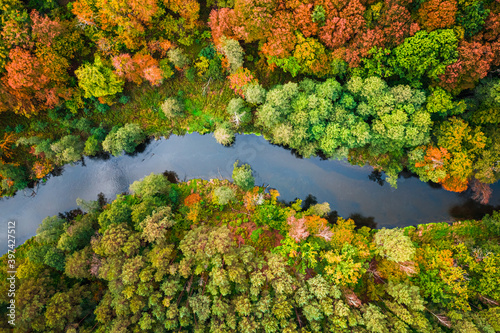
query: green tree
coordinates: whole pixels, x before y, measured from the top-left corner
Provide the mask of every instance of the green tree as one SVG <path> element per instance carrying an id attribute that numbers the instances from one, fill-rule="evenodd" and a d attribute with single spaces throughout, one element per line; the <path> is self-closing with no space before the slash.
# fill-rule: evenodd
<path id="1" fill-rule="evenodd" d="M 398 262 L 403 262 L 412 260 L 415 255 L 415 248 L 412 242 L 409 237 L 404 235 L 404 231 L 398 228 L 390 229 L 382 228 L 375 233 L 374 240 L 375 243 L 378 247 L 377 251 L 382 257 L 386 257 L 388 260 Z"/>
<path id="2" fill-rule="evenodd" d="M 234 190 L 226 186 L 221 186 L 214 189 L 213 194 L 215 198 L 217 203 L 220 205 L 225 205 L 232 201 L 236 199 Z"/>
<path id="3" fill-rule="evenodd" d="M 170 183 L 166 177 L 161 174 L 157 174 L 151 173 L 151 174 L 131 184 L 129 188 L 130 192 L 136 195 L 143 197 L 158 195 L 167 195 L 170 191 Z"/>
<path id="4" fill-rule="evenodd" d="M 457 49 L 458 45 L 458 40 L 453 30 L 449 29 L 439 29 L 429 33 L 425 31 L 419 31 L 412 37 L 407 38 L 404 42 L 393 50 L 389 62 L 399 76 L 408 80 L 413 86 L 417 87 L 421 86 L 421 78 L 425 77 L 436 80 L 440 74 L 444 73 L 447 66 L 455 62 L 458 57 Z"/>
<path id="5" fill-rule="evenodd" d="M 79 86 L 84 90 L 86 98 L 97 97 L 111 96 L 121 92 L 123 89 L 124 81 L 114 74 L 111 68 L 105 66 L 97 54 L 94 61 L 94 64 L 85 64 L 76 70 L 75 73 L 78 79 Z"/>
<path id="6" fill-rule="evenodd" d="M 184 116 L 184 107 L 180 101 L 176 98 L 170 97 L 172 98 L 168 98 L 161 104 L 161 108 L 167 118 L 171 120 L 180 117 Z"/>
<path id="7" fill-rule="evenodd" d="M 132 153 L 138 145 L 144 140 L 145 136 L 143 130 L 136 124 L 126 124 L 125 126 L 120 128 L 114 127 L 108 135 L 102 144 L 104 150 L 109 152 L 113 154 L 114 156 L 118 156 L 124 151 L 128 153 Z"/>
<path id="8" fill-rule="evenodd" d="M 216 129 L 213 134 L 213 135 L 217 142 L 223 145 L 228 146 L 232 144 L 235 138 L 235 134 L 233 129 L 232 129 L 230 124 L 227 122 L 223 122 L 225 123 L 219 124 L 217 125 Z"/>

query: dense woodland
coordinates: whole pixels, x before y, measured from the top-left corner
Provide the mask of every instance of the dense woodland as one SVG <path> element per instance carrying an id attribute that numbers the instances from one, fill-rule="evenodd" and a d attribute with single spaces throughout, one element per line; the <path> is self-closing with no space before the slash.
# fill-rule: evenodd
<path id="1" fill-rule="evenodd" d="M 398 175 L 405 169 L 450 191 L 462 192 L 471 187 L 476 200 L 486 204 L 491 194 L 489 185 L 500 179 L 500 0 L 288 0 L 75 0 L 0 0 L 0 196 L 9 196 L 30 185 L 45 181 L 55 167 L 80 161 L 84 157 L 131 153 L 147 138 L 194 132 L 211 133 L 220 144 L 231 145 L 237 133 L 256 133 L 305 157 L 346 158 L 351 164 L 370 165 L 386 174 L 388 183 L 396 187 Z M 250 166 L 235 164 L 232 183 L 226 180 L 193 180 L 178 184 L 172 174 L 148 176 L 112 201 L 100 196 L 96 202 L 78 201 L 80 209 L 44 219 L 35 236 L 17 249 L 16 332 L 463 332 L 500 332 L 500 214 L 496 212 L 478 221 L 427 224 L 414 227 L 374 230 L 334 215 L 327 204 L 280 203 L 278 191 L 255 187 Z M 0 329 L 7 330 L 7 267 L 9 255 L 5 254 L 0 264 Z"/>
<path id="2" fill-rule="evenodd" d="M 193 180 L 177 184 L 172 174 L 152 174 L 132 184 L 128 193 L 119 194 L 111 203 L 101 195 L 97 201 L 77 201 L 81 209 L 45 218 L 34 237 L 17 249 L 16 332 L 346 332 L 434 332 L 489 333 L 500 332 L 500 212 L 485 216 L 482 221 L 461 221 L 453 224 L 439 223 L 401 229 L 370 229 L 330 213 L 329 203 L 303 205 L 300 199 L 286 206 L 277 200 L 280 192 L 255 186 L 249 165 L 235 166 L 233 173 L 234 184 L 226 180 Z M 9 329 L 6 316 L 9 284 L 6 278 L 8 255 L 3 255 L 0 269 L 0 328 Z"/>
<path id="3" fill-rule="evenodd" d="M 6 196 L 46 178 L 55 166 L 79 161 L 84 155 L 131 153 L 147 136 L 161 137 L 189 132 L 212 133 L 221 144 L 231 145 L 235 133 L 262 133 L 270 142 L 286 146 L 306 157 L 318 155 L 330 158 L 346 158 L 352 163 L 363 165 L 367 163 L 385 172 L 390 183 L 396 187 L 398 175 L 405 168 L 426 181 L 440 183 L 447 190 L 461 192 L 471 187 L 480 202 L 487 202 L 491 192 L 488 185 L 500 179 L 500 82 L 498 77 L 500 61 L 500 2 L 496 0 L 363 0 L 345 1 L 211 0 L 200 2 L 193 0 L 78 0 L 74 1 L 0 0 L 0 195 Z"/>

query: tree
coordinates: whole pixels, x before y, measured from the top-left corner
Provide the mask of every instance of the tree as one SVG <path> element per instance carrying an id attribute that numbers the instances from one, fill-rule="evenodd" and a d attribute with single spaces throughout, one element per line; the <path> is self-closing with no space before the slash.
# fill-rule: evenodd
<path id="1" fill-rule="evenodd" d="M 70 162 L 75 162 L 81 159 L 84 148 L 84 144 L 80 137 L 72 135 L 67 135 L 62 138 L 58 141 L 53 143 L 50 147 L 55 154 L 56 161 L 61 164 Z"/>
<path id="2" fill-rule="evenodd" d="M 424 28 L 429 32 L 438 29 L 443 29 L 452 28 L 455 23 L 455 18 L 457 10 L 457 5 L 455 1 L 443 0 L 431 0 L 423 3 L 419 8 L 418 13 L 420 17 L 420 21 Z"/>
<path id="3" fill-rule="evenodd" d="M 244 125 L 250 122 L 252 115 L 250 109 L 246 105 L 245 101 L 240 98 L 234 98 L 230 100 L 226 109 L 227 113 L 231 116 L 231 121 L 237 126 Z"/>
<path id="4" fill-rule="evenodd" d="M 219 124 L 213 134 L 214 137 L 217 141 L 219 143 L 226 146 L 230 145 L 233 143 L 235 136 L 234 132 L 229 123 L 225 122 L 226 123 Z"/>
<path id="5" fill-rule="evenodd" d="M 489 45 L 484 45 L 477 42 L 468 42 L 464 40 L 459 43 L 458 51 L 459 57 L 457 61 L 447 66 L 445 71 L 440 77 L 440 86 L 448 90 L 457 93 L 465 89 L 474 88 L 477 82 L 485 77 L 488 73 L 494 56 Z"/>
<path id="6" fill-rule="evenodd" d="M 389 261 L 402 262 L 411 261 L 415 255 L 415 248 L 409 237 L 404 235 L 404 231 L 398 228 L 392 229 L 387 229 L 383 228 L 377 232 L 374 237 L 374 242 L 378 247 L 377 251 L 382 257 L 386 257 Z"/>
<path id="7" fill-rule="evenodd" d="M 453 30 L 446 29 L 429 32 L 423 31 L 419 31 L 412 37 L 406 39 L 403 44 L 397 47 L 391 52 L 392 56 L 390 60 L 390 64 L 401 78 L 405 78 L 414 86 L 418 86 L 422 83 L 418 81 L 425 76 L 432 79 L 436 79 L 445 72 L 447 66 L 456 61 L 458 57 L 457 49 L 458 45 L 458 40 Z"/>
<path id="8" fill-rule="evenodd" d="M 232 177 L 235 184 L 239 186 L 244 190 L 247 191 L 251 190 L 254 186 L 255 180 L 253 176 L 252 177 L 252 172 L 251 168 L 248 164 L 244 164 L 238 167 L 239 161 L 236 161 L 233 166 L 233 170 Z"/>
<path id="9" fill-rule="evenodd" d="M 180 117 L 184 116 L 184 106 L 177 98 L 171 97 L 169 98 L 168 98 L 161 104 L 161 108 L 167 118 L 171 120 Z"/>
<path id="10" fill-rule="evenodd" d="M 175 49 L 170 49 L 167 54 L 169 59 L 178 70 L 182 70 L 183 69 L 189 64 L 189 60 L 187 57 L 180 48 L 173 48 Z"/>
<path id="11" fill-rule="evenodd" d="M 170 183 L 165 176 L 161 174 L 157 174 L 151 173 L 151 174 L 139 180 L 132 183 L 129 188 L 129 191 L 134 194 L 143 198 L 150 196 L 159 195 L 167 195 L 170 191 Z"/>
<path id="12" fill-rule="evenodd" d="M 220 41 L 220 45 L 221 51 L 227 59 L 229 67 L 230 72 L 233 73 L 243 66 L 243 61 L 244 51 L 237 40 L 231 39 L 226 38 L 223 36 Z"/>
<path id="13" fill-rule="evenodd" d="M 79 82 L 79 86 L 85 91 L 85 98 L 95 97 L 112 96 L 122 91 L 124 82 L 108 67 L 105 66 L 98 55 L 95 56 L 94 64 L 85 64 L 78 68 L 75 72 Z"/>
<path id="14" fill-rule="evenodd" d="M 137 145 L 141 143 L 144 139 L 144 134 L 141 128 L 136 124 L 127 124 L 123 127 L 117 128 L 113 128 L 106 138 L 102 144 L 104 150 L 109 152 L 113 154 L 114 156 L 118 156 L 124 151 L 128 153 L 132 153 L 135 149 Z"/>
<path id="15" fill-rule="evenodd" d="M 256 105 L 258 104 L 262 104 L 264 101 L 266 96 L 266 92 L 265 90 L 260 84 L 256 83 L 251 83 L 247 85 L 246 85 L 244 89 L 244 93 L 245 99 L 248 103 Z"/>
<path id="16" fill-rule="evenodd" d="M 220 186 L 222 187 L 218 187 L 213 191 L 213 195 L 217 204 L 221 205 L 225 205 L 232 201 L 236 199 L 235 195 L 234 190 L 229 187 L 225 186 Z"/>
<path id="17" fill-rule="evenodd" d="M 37 236 L 36 238 L 39 243 L 45 243 L 49 244 L 56 243 L 61 235 L 65 230 L 65 225 L 66 221 L 56 216 L 46 217 L 42 222 L 40 226 L 37 230 Z"/>

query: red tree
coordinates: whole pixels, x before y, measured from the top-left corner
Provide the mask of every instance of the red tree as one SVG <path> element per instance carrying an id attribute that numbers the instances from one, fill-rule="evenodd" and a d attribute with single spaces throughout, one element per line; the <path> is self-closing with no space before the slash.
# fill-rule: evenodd
<path id="1" fill-rule="evenodd" d="M 430 0 L 423 3 L 420 7 L 418 13 L 419 14 L 421 23 L 427 31 L 430 31 L 438 29 L 451 28 L 455 23 L 455 18 L 457 10 L 457 5 L 455 0 Z"/>
<path id="2" fill-rule="evenodd" d="M 462 40 L 459 45 L 458 51 L 459 53 L 459 58 L 455 63 L 448 65 L 444 74 L 440 76 L 440 86 L 450 91 L 459 91 L 474 87 L 476 82 L 487 75 L 493 59 L 493 54 L 489 45 L 484 45 L 478 42 L 469 42 Z"/>

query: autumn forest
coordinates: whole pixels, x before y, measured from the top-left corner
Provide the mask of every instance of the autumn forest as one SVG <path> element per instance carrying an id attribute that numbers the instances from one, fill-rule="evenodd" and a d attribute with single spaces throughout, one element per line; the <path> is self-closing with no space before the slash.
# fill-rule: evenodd
<path id="1" fill-rule="evenodd" d="M 473 200 L 486 205 L 493 193 L 489 186 L 500 180 L 500 0 L 0 0 L 0 196 L 5 200 L 28 187 L 46 182 L 56 168 L 92 157 L 131 154 L 146 140 L 196 132 L 213 136 L 221 145 L 231 146 L 237 134 L 256 134 L 305 158 L 337 159 L 383 172 L 388 183 L 397 190 L 398 176 L 404 171 L 445 190 L 458 193 L 471 192 Z M 109 199 L 100 194 L 95 201 L 78 200 L 78 209 L 43 219 L 35 236 L 16 249 L 17 272 L 16 325 L 8 323 L 8 262 L 15 254 L 4 254 L 0 263 L 0 330 L 19 332 L 402 332 L 500 332 L 500 213 L 494 212 L 479 219 L 427 224 L 404 228 L 372 229 L 336 215 L 329 203 L 279 202 L 279 190 L 256 186 L 250 165 L 235 161 L 232 181 L 222 179 L 181 181 L 171 174 L 153 174 L 131 184 L 128 191 Z"/>

